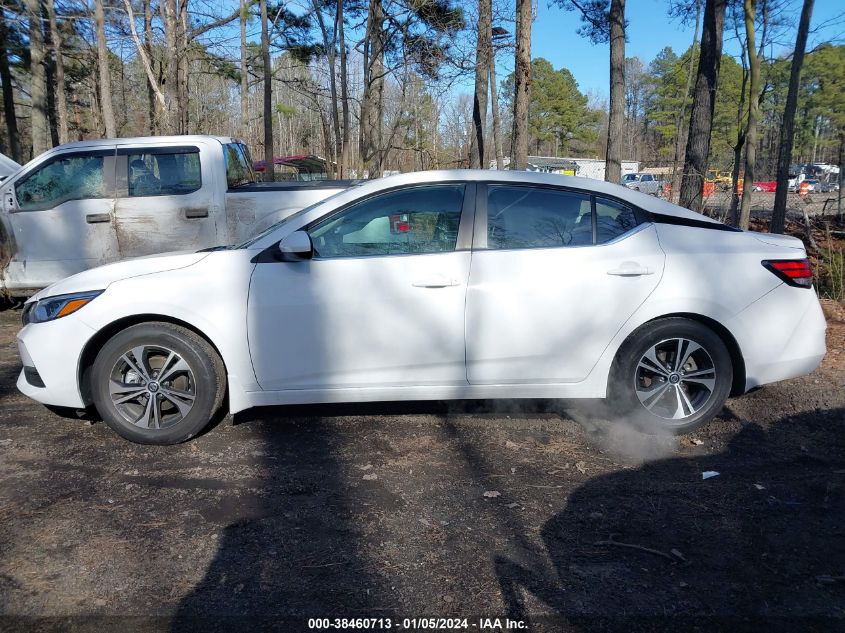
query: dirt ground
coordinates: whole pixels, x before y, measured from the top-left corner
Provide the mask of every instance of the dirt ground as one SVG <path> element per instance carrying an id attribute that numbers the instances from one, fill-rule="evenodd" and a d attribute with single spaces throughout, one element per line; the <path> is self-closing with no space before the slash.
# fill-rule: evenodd
<path id="1" fill-rule="evenodd" d="M 532 631 L 773 630 L 845 631 L 845 314 L 830 307 L 829 356 L 812 376 L 776 384 L 729 402 L 718 419 L 694 435 L 680 439 L 647 437 L 622 427 L 596 426 L 585 408 L 546 402 L 299 407 L 258 410 L 225 418 L 214 430 L 176 447 L 142 447 L 125 442 L 101 423 L 60 417 L 20 395 L 14 387 L 19 365 L 13 339 L 21 316 L 13 309 L 0 316 L 0 631 L 125 631 L 308 630 L 308 618 L 382 618 L 369 630 L 404 629 L 404 618 L 467 617 L 467 630 L 490 631 L 481 618 L 512 618 Z M 703 471 L 720 473 L 704 481 Z"/>

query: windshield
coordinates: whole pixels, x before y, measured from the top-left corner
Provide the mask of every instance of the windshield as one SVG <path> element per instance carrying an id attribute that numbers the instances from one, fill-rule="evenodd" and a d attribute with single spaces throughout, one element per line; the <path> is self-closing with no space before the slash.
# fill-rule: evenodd
<path id="1" fill-rule="evenodd" d="M 287 222 L 294 220 L 309 212 L 313 209 L 335 198 L 340 195 L 360 186 L 359 184 L 337 192 L 317 202 L 298 211 L 274 224 L 245 242 L 234 248 L 243 249 L 251 247 L 253 244 L 267 236 Z"/>
<path id="2" fill-rule="evenodd" d="M 638 178 L 636 174 L 628 174 L 623 177 L 623 182 L 629 182 L 634 181 Z"/>

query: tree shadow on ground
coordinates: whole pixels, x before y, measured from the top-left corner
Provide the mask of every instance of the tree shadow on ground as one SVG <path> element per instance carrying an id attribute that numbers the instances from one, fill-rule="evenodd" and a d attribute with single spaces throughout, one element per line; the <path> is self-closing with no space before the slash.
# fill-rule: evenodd
<path id="1" fill-rule="evenodd" d="M 787 417 L 765 429 L 750 423 L 737 434 L 723 453 L 665 459 L 592 479 L 570 495 L 565 507 L 542 525 L 541 536 L 546 552 L 523 561 L 497 555 L 494 565 L 510 617 L 534 621 L 534 630 L 558 630 L 565 622 L 567 629 L 589 631 L 662 629 L 669 625 L 675 630 L 761 630 L 831 630 L 845 623 L 845 584 L 841 583 L 845 560 L 845 409 Z M 704 471 L 717 471 L 720 475 L 704 480 Z M 554 618 L 537 617 L 538 611 L 553 614 Z"/>

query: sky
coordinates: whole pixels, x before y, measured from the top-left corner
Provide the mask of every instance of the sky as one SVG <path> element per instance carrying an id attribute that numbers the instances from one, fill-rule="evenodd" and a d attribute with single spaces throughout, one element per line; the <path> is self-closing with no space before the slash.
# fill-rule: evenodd
<path id="1" fill-rule="evenodd" d="M 587 39 L 576 34 L 581 22 L 578 13 L 548 6 L 548 0 L 538 0 L 538 11 L 532 34 L 532 57 L 545 57 L 556 68 L 566 67 L 572 72 L 582 92 L 596 94 L 606 99 L 609 83 L 609 46 L 605 44 L 594 45 Z M 627 34 L 626 57 L 640 57 L 646 66 L 663 47 L 671 46 L 679 55 L 692 44 L 694 26 L 685 27 L 678 22 L 671 22 L 667 16 L 668 0 L 626 0 Z M 823 40 L 833 39 L 842 42 L 845 38 L 845 0 L 815 0 L 808 49 Z M 732 33 L 725 32 L 725 53 L 738 55 L 739 51 Z M 502 69 L 498 72 L 502 77 L 512 70 L 512 60 L 502 60 Z M 801 1 L 795 0 L 795 29 L 800 15 Z M 788 35 L 788 39 L 794 46 L 794 32 Z M 788 52 L 784 49 L 775 54 Z"/>

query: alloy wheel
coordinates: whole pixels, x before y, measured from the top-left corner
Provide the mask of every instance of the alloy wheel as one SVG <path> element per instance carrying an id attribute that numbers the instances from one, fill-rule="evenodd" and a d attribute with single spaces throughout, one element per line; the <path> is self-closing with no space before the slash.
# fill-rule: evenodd
<path id="1" fill-rule="evenodd" d="M 711 398 L 716 385 L 716 369 L 710 353 L 699 343 L 685 338 L 673 338 L 663 340 L 649 348 L 640 358 L 635 373 L 635 390 L 640 403 L 653 414 L 662 418 L 680 423 L 702 410 Z"/>
<path id="2" fill-rule="evenodd" d="M 132 424 L 147 429 L 164 429 L 179 423 L 190 413 L 196 398 L 196 384 L 193 371 L 187 362 L 175 351 L 159 345 L 141 345 L 128 350 L 114 363 L 109 380 L 109 391 L 112 403 L 123 418 Z"/>

